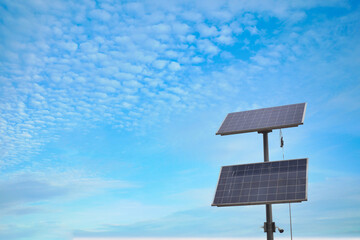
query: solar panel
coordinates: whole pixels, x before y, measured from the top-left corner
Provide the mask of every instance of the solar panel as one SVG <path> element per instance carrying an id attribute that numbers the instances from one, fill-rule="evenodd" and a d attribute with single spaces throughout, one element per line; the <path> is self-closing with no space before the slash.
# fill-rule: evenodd
<path id="1" fill-rule="evenodd" d="M 223 122 L 216 135 L 225 135 L 258 131 L 262 131 L 274 129 L 284 128 L 291 127 L 295 127 L 303 123 L 305 114 L 306 107 L 306 103 L 300 103 L 298 104 L 294 104 L 275 107 L 265 108 L 255 110 L 245 111 L 239 112 L 229 113 Z"/>
<path id="2" fill-rule="evenodd" d="M 215 195 L 212 205 L 220 207 L 227 206 L 266 204 L 307 201 L 307 168 L 308 158 L 304 159 L 298 159 L 266 162 L 226 166 L 222 167 Z"/>

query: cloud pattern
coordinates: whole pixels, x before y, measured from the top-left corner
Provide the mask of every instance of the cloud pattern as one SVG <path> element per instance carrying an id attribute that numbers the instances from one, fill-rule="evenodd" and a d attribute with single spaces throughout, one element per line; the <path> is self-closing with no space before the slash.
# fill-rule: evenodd
<path id="1" fill-rule="evenodd" d="M 198 1 L 194 2 L 188 1 L 127 2 L 105 1 L 97 3 L 93 1 L 54 1 L 50 2 L 38 0 L 21 4 L 16 1 L 4 1 L 1 10 L 1 74 L 0 133 L 2 166 L 17 164 L 26 160 L 27 156 L 38 152 L 44 143 L 56 138 L 58 131 L 86 125 L 90 127 L 104 121 L 116 128 L 131 130 L 154 124 L 159 121 L 177 113 L 203 107 L 213 100 L 219 101 L 223 95 L 236 93 L 236 89 L 251 75 L 251 71 L 256 71 L 279 64 L 284 56 L 294 58 L 301 49 L 280 44 L 275 45 L 262 42 L 266 35 L 265 30 L 256 26 L 262 17 L 275 17 L 281 19 L 291 19 L 295 15 L 301 15 L 305 9 L 325 4 L 321 2 L 304 2 L 296 1 L 290 4 L 285 1 L 279 1 L 278 8 L 273 8 L 273 3 L 261 4 L 232 1 Z M 232 71 L 231 64 L 238 70 L 233 74 L 237 76 L 236 80 L 225 77 L 217 79 L 216 72 Z M 228 51 L 232 46 L 244 50 L 245 57 L 240 54 L 234 55 Z M 218 62 L 225 62 L 233 58 L 230 66 L 218 65 Z M 339 5 L 338 1 L 328 1 L 327 5 Z M 255 10 L 260 16 L 248 12 Z M 264 50 L 253 53 L 259 47 Z M 251 60 L 250 65 L 243 61 Z M 294 40 L 298 37 L 294 32 Z M 245 56 L 251 54 L 251 59 Z"/>
<path id="2" fill-rule="evenodd" d="M 1 211 L 8 216 L 35 215 L 49 210 L 44 202 L 51 201 L 55 204 L 94 195 L 97 191 L 137 187 L 131 183 L 114 180 L 106 180 L 76 172 L 65 173 L 53 172 L 45 174 L 28 169 L 21 171 L 17 168 L 39 153 L 46 144 L 58 138 L 63 131 L 94 128 L 100 125 L 106 125 L 118 131 L 141 132 L 151 127 L 160 128 L 161 124 L 183 114 L 190 114 L 200 109 L 211 108 L 215 105 L 228 106 L 237 101 L 239 111 L 243 108 L 259 107 L 260 98 L 268 89 L 273 98 L 286 99 L 296 98 L 300 88 L 311 96 L 319 95 L 312 88 L 335 88 L 339 79 L 358 90 L 359 85 L 354 73 L 359 73 L 357 57 L 360 53 L 358 45 L 359 10 L 353 10 L 351 4 L 343 0 L 320 1 L 287 1 L 283 0 L 257 1 L 214 0 L 184 1 L 98 1 L 86 0 L 74 1 L 46 0 L 20 1 L 3 0 L 0 7 L 0 169 L 9 172 L 0 182 L 0 195 L 7 196 L 0 200 Z M 10 239 L 23 238 L 30 235 L 48 237 L 35 231 L 50 229 L 57 237 L 56 228 L 67 232 L 71 227 L 62 225 L 55 221 L 43 222 L 39 228 L 20 226 L 15 218 L 8 224 L 1 224 L 3 238 Z M 159 233 L 161 227 L 171 219 L 175 225 L 170 225 L 169 234 L 179 226 L 174 219 L 180 214 L 171 209 L 166 212 L 174 214 L 154 222 L 142 222 L 127 226 L 103 227 L 104 233 L 117 234 L 126 233 L 139 226 L 148 226 L 147 234 Z M 352 103 L 349 111 L 356 111 L 360 106 L 352 101 L 357 97 L 355 90 L 332 97 L 335 106 L 342 107 L 343 103 Z M 317 7 L 326 8 L 336 7 L 351 12 L 343 16 L 332 15 L 325 20 L 315 16 Z M 189 219 L 200 227 L 204 223 L 193 217 L 199 213 L 194 210 L 195 214 L 189 211 L 179 221 Z M 279 78 L 278 87 L 274 87 L 273 79 L 286 74 L 291 80 Z M 95 225 L 91 226 L 77 232 L 92 234 Z M 148 210 L 150 216 L 161 208 L 157 206 Z M 59 234 L 63 240 L 72 236 Z M 139 208 L 149 209 L 148 205 Z"/>

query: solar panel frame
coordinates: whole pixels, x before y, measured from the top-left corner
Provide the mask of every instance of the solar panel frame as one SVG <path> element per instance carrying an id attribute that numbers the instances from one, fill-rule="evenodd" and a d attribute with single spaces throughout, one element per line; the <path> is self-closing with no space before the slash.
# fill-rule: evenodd
<path id="1" fill-rule="evenodd" d="M 222 166 L 220 171 L 217 185 L 214 196 L 212 206 L 222 207 L 231 206 L 255 205 L 270 204 L 277 204 L 293 202 L 298 202 L 307 201 L 308 195 L 308 158 L 302 158 L 300 159 L 294 159 L 275 161 L 244 164 L 231 165 L 227 166 Z M 218 192 L 221 176 L 225 167 L 229 168 L 230 167 L 247 166 L 251 165 L 253 166 L 258 165 L 278 163 L 280 164 L 286 162 L 296 161 L 298 160 L 305 160 L 305 176 L 301 178 L 288 178 L 287 180 L 291 179 L 298 181 L 304 179 L 306 183 L 302 184 L 294 184 L 294 188 L 301 186 L 305 184 L 304 194 L 304 198 L 288 199 L 280 200 L 278 199 L 262 201 L 257 201 L 239 202 L 241 201 L 226 203 L 215 203 L 216 195 Z M 285 187 L 287 188 L 293 186 L 293 184 L 282 186 L 279 187 Z M 257 190 L 260 191 L 260 187 L 261 181 L 259 181 L 259 186 Z M 268 185 L 267 190 L 274 188 Z M 251 188 L 249 188 L 249 199 L 250 195 Z M 261 174 L 258 179 L 261 180 Z M 245 179 L 241 182 L 245 183 Z M 240 194 L 237 198 L 240 199 Z M 270 180 L 270 173 L 269 175 L 269 182 Z M 263 194 L 259 194 L 255 196 L 262 195 Z M 253 184 L 250 181 L 249 184 Z M 252 189 L 256 191 L 256 188 Z M 233 185 L 238 184 L 237 182 Z"/>
<path id="2" fill-rule="evenodd" d="M 274 107 L 264 108 L 252 110 L 237 112 L 229 113 L 223 121 L 219 129 L 216 134 L 221 136 L 235 134 L 251 132 L 255 131 L 260 132 L 268 131 L 274 129 L 278 129 L 292 127 L 296 127 L 303 124 L 304 121 L 307 103 L 296 103 L 298 104 L 293 104 Z M 287 110 L 291 109 L 295 107 L 294 114 L 297 113 L 298 118 L 289 119 L 286 114 L 276 115 L 276 111 L 280 112 L 283 110 Z M 275 119 L 276 116 L 275 124 L 262 127 L 256 126 L 256 123 L 260 124 L 265 121 L 269 122 L 270 121 Z M 241 121 L 241 126 L 248 125 L 248 127 L 243 128 L 239 126 L 239 119 L 243 118 L 245 121 Z M 231 121 L 235 122 L 236 120 L 237 124 L 232 123 L 232 130 L 228 130 L 229 127 L 226 125 L 231 125 Z M 302 112 L 301 115 L 296 111 L 298 106 Z M 254 118 L 250 123 L 245 120 L 247 118 Z M 261 115 L 261 113 L 268 114 L 268 116 Z M 282 117 L 281 121 L 277 119 Z M 271 116 L 272 113 L 275 116 Z M 286 123 L 285 120 L 289 120 Z M 257 119 L 254 117 L 258 117 Z M 258 116 L 255 115 L 258 114 Z"/>

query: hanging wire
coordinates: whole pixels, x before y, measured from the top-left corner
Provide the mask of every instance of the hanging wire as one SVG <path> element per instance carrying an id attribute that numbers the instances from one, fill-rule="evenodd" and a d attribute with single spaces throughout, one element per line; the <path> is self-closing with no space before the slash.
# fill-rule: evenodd
<path id="1" fill-rule="evenodd" d="M 291 205 L 289 202 L 289 208 L 290 222 L 290 228 L 291 240 L 293 240 L 292 231 L 292 224 L 291 209 Z"/>
<path id="2" fill-rule="evenodd" d="M 284 159 L 284 141 L 283 136 L 281 128 L 279 133 L 280 142 L 280 146 L 282 149 L 283 161 Z M 292 222 L 291 209 L 291 205 L 289 202 L 289 208 L 290 224 L 290 228 L 291 240 L 293 240 L 292 233 Z"/>

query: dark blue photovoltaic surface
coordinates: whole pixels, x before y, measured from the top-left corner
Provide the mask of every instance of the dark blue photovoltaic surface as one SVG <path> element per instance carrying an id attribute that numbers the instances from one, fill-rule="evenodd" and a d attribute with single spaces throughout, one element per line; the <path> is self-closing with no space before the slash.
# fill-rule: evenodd
<path id="1" fill-rule="evenodd" d="M 304 123 L 303 122 L 306 108 L 306 103 L 301 103 L 299 104 L 295 104 L 261 109 L 246 111 L 230 113 L 227 116 L 216 134 L 219 135 L 225 135 L 258 131 L 262 131 L 290 127 L 294 127 Z"/>
<path id="2" fill-rule="evenodd" d="M 272 203 L 298 202 L 307 200 L 307 167 L 308 159 L 296 159 L 290 160 L 266 162 L 228 166 L 223 166 L 221 172 L 218 183 L 214 200 L 212 206 L 225 206 L 248 205 Z"/>

